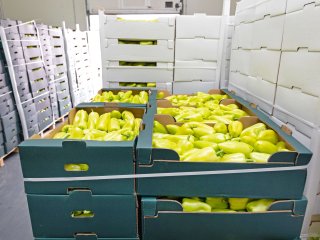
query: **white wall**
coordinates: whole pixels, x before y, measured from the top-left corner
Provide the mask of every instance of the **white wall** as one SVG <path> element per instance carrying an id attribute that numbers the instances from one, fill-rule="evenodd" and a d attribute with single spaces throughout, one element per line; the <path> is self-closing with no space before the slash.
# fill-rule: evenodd
<path id="1" fill-rule="evenodd" d="M 1 6 L 1 18 L 7 18 L 20 20 L 25 21 L 35 20 L 39 23 L 43 23 L 48 25 L 61 26 L 63 21 L 65 21 L 68 28 L 75 29 L 75 23 L 79 24 L 81 30 L 87 30 L 86 5 L 86 0 L 0 0 Z"/>

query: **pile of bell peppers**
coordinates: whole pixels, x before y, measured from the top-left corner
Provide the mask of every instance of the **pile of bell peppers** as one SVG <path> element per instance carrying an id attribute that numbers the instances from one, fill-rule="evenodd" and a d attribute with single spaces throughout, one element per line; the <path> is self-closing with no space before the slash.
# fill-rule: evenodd
<path id="1" fill-rule="evenodd" d="M 275 200 L 271 199 L 260 199 L 238 198 L 233 198 L 213 197 L 209 197 L 202 199 L 197 197 L 192 198 L 183 198 L 181 202 L 184 212 L 223 212 L 227 213 L 246 212 L 266 212 Z"/>
<path id="2" fill-rule="evenodd" d="M 135 96 L 131 90 L 127 91 L 121 91 L 116 94 L 115 94 L 111 91 L 106 91 L 101 94 L 98 94 L 94 97 L 93 102 L 113 102 L 128 103 L 143 104 L 147 104 L 149 99 L 149 97 L 148 92 L 144 91 L 140 91 L 139 94 L 135 94 Z"/>
<path id="3" fill-rule="evenodd" d="M 69 124 L 62 127 L 61 132 L 57 133 L 52 137 L 55 139 L 79 139 L 86 140 L 109 141 L 133 141 L 139 133 L 140 127 L 142 122 L 142 118 L 135 118 L 132 112 L 128 111 L 120 112 L 116 110 L 99 115 L 99 113 L 93 111 L 88 114 L 88 112 L 84 110 L 78 110 L 75 115 L 72 124 Z"/>
<path id="4" fill-rule="evenodd" d="M 243 124 L 239 121 L 231 121 L 229 125 L 222 123 L 217 123 L 213 126 L 200 122 L 189 122 L 185 123 L 180 126 L 173 124 L 164 125 L 157 121 L 154 121 L 153 136 L 153 142 L 152 144 L 154 148 L 162 148 L 171 149 L 177 152 L 180 157 L 180 161 L 189 162 L 224 162 L 247 163 L 253 162 L 258 163 L 267 163 L 272 154 L 279 151 L 289 151 L 286 147 L 286 143 L 279 140 L 278 134 L 274 130 L 270 129 L 263 123 L 258 123 L 244 129 Z"/>

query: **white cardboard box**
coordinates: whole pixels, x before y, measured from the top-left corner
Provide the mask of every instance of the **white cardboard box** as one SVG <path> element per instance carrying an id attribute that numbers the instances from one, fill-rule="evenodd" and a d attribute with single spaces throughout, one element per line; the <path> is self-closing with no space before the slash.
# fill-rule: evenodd
<path id="1" fill-rule="evenodd" d="M 200 80 L 205 81 L 203 82 L 209 81 L 213 82 L 218 81 L 217 74 L 217 62 L 208 61 L 204 61 L 199 60 L 199 61 L 175 61 L 174 81 L 191 81 Z"/>
<path id="2" fill-rule="evenodd" d="M 172 92 L 172 82 L 165 83 L 161 83 L 157 82 L 156 84 L 156 88 L 154 89 L 162 90 L 166 90 L 170 92 L 171 94 Z M 133 89 L 135 88 L 129 87 L 120 86 L 120 82 L 108 82 L 108 85 L 105 87 L 116 88 L 129 89 Z M 152 87 L 151 89 L 153 89 Z"/>
<path id="3" fill-rule="evenodd" d="M 176 39 L 176 44 L 175 59 L 178 60 L 199 60 L 216 61 L 218 58 L 218 52 L 219 40 L 215 39 L 206 39 L 199 38 L 195 39 Z"/>
<path id="4" fill-rule="evenodd" d="M 316 5 L 320 5 L 320 0 L 288 0 L 287 3 L 287 10 L 286 12 L 288 13 L 296 11 L 301 10 L 303 9 L 305 5 L 312 3 L 315 3 Z"/>
<path id="5" fill-rule="evenodd" d="M 104 29 L 104 38 L 109 39 L 116 39 L 120 38 L 124 39 L 149 40 L 161 40 L 159 39 L 168 40 L 173 40 L 175 37 L 175 17 L 160 17 L 153 21 L 136 21 L 128 20 L 130 21 L 125 21 L 118 19 L 118 16 L 109 15 L 105 17 L 105 22 L 103 27 Z"/>
<path id="6" fill-rule="evenodd" d="M 173 82 L 173 63 L 157 63 L 157 66 L 153 67 L 145 67 L 123 66 L 119 66 L 119 62 L 115 61 L 106 61 L 104 69 L 104 75 L 107 81 L 131 82 Z"/>
<path id="7" fill-rule="evenodd" d="M 258 108 L 270 115 L 272 114 L 274 100 L 275 96 L 276 88 L 276 84 L 266 81 L 261 78 L 257 78 L 255 77 L 249 76 L 247 82 L 247 101 L 254 104 L 258 106 Z"/>
<path id="8" fill-rule="evenodd" d="M 235 27 L 234 34 L 233 36 L 232 49 L 236 49 L 240 48 L 245 49 L 252 49 L 252 44 L 253 27 L 253 23 L 243 23 Z"/>
<path id="9" fill-rule="evenodd" d="M 320 51 L 320 6 L 316 6 L 313 4 L 309 4 L 311 5 L 306 5 L 303 9 L 295 12 L 288 13 L 285 18 L 284 33 L 283 40 L 282 49 L 285 50 L 297 51 L 299 47 L 304 47 L 309 49 L 309 51 Z"/>
<path id="10" fill-rule="evenodd" d="M 259 77 L 263 78 L 263 79 L 273 83 L 277 83 L 278 71 L 279 71 L 280 59 L 281 51 L 273 50 L 262 49 L 260 50 L 252 50 L 251 53 L 251 66 L 250 75 L 254 77 Z"/>
<path id="11" fill-rule="evenodd" d="M 174 62 L 174 44 L 175 46 L 174 40 L 157 40 L 157 45 L 150 45 L 128 44 L 119 44 L 117 39 L 105 39 L 105 45 L 104 43 L 105 48 L 103 49 L 104 55 L 106 60 L 125 61 L 153 61 L 170 62 Z"/>
<path id="12" fill-rule="evenodd" d="M 228 89 L 231 91 L 235 92 L 236 95 L 241 97 L 246 100 L 247 96 L 247 88 L 248 76 L 242 74 L 238 72 L 234 72 L 230 71 L 229 78 L 229 84 Z"/>
<path id="13" fill-rule="evenodd" d="M 241 74 L 250 75 L 251 71 L 251 66 L 252 62 L 251 57 L 251 50 L 237 49 L 239 50 L 233 50 L 231 51 L 230 70 L 234 72 L 240 72 Z"/>
<path id="14" fill-rule="evenodd" d="M 285 18 L 285 15 L 281 15 L 272 17 L 268 16 L 267 15 L 264 19 L 255 21 L 253 24 L 252 37 L 252 49 L 256 49 L 265 48 L 272 50 L 280 50 L 281 48 L 283 34 L 283 30 Z"/>
<path id="15" fill-rule="evenodd" d="M 173 82 L 173 94 L 189 94 L 194 93 L 199 91 L 204 92 L 208 92 L 209 89 L 214 89 L 219 88 L 219 83 L 210 82 L 198 81 L 193 81 L 189 82 Z"/>
<path id="16" fill-rule="evenodd" d="M 279 119 L 284 122 L 289 123 L 294 126 L 297 130 L 302 132 L 306 134 L 306 135 L 311 137 L 312 131 L 315 127 L 319 127 L 320 123 L 320 97 L 313 96 L 302 92 L 298 89 L 292 88 L 294 89 L 278 86 L 277 89 L 273 115 Z"/>
<path id="17" fill-rule="evenodd" d="M 309 52 L 305 49 L 301 49 L 296 52 L 282 52 L 281 61 L 278 80 L 278 85 L 289 88 L 295 87 L 301 89 L 302 92 L 308 94 L 315 96 L 320 97 L 320 66 L 319 68 L 320 60 L 320 52 Z"/>
<path id="18" fill-rule="evenodd" d="M 204 14 L 196 14 L 194 15 L 181 15 L 176 17 L 176 38 L 179 39 L 205 38 L 206 39 L 220 39 L 221 16 L 208 16 Z"/>

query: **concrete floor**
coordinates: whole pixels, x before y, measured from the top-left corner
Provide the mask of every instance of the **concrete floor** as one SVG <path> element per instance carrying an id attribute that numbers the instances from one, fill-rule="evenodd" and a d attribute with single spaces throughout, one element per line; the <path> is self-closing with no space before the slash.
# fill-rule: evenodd
<path id="1" fill-rule="evenodd" d="M 33 240 L 32 232 L 27 203 L 26 197 L 24 191 L 23 178 L 18 154 L 14 152 L 9 158 L 5 160 L 5 166 L 2 168 L 0 168 L 0 240 Z"/>

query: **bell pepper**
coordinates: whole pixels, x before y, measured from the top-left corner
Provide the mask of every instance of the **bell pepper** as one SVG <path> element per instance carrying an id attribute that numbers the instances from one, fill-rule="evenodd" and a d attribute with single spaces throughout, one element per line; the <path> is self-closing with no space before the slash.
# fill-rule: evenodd
<path id="1" fill-rule="evenodd" d="M 100 116 L 98 122 L 97 120 L 96 128 L 99 130 L 104 131 L 108 131 L 108 127 L 111 116 L 111 114 L 109 113 L 105 113 L 101 115 Z"/>
<path id="2" fill-rule="evenodd" d="M 168 124 L 170 125 L 166 125 L 166 127 L 167 131 L 171 134 L 176 134 L 180 127 L 178 125 Z"/>
<path id="3" fill-rule="evenodd" d="M 70 132 L 71 129 L 75 127 L 72 125 L 66 124 L 68 125 L 63 126 L 61 130 L 63 132 L 67 132 L 65 133 Z"/>
<path id="4" fill-rule="evenodd" d="M 247 204 L 246 208 L 248 212 L 264 212 L 268 211 L 269 208 L 274 201 L 275 200 L 269 199 L 258 199 L 260 200 L 251 201 L 251 202 Z"/>
<path id="5" fill-rule="evenodd" d="M 248 115 L 246 112 L 240 109 L 234 109 L 229 113 L 232 113 L 234 115 L 235 119 L 239 119 L 240 118 Z"/>
<path id="6" fill-rule="evenodd" d="M 157 93 L 157 99 L 163 99 L 165 95 L 164 92 L 161 91 Z"/>
<path id="7" fill-rule="evenodd" d="M 203 120 L 202 115 L 199 113 L 189 114 L 191 113 L 185 113 L 184 115 L 183 113 L 180 117 L 176 116 L 176 121 L 179 122 L 202 122 Z"/>
<path id="8" fill-rule="evenodd" d="M 159 122 L 155 120 L 154 123 L 153 132 L 156 133 L 162 133 L 167 134 L 168 132 L 165 126 Z"/>
<path id="9" fill-rule="evenodd" d="M 86 133 L 82 139 L 85 140 L 95 140 L 95 139 L 94 135 L 90 132 L 87 133 L 87 135 Z"/>
<path id="10" fill-rule="evenodd" d="M 195 141 L 194 143 L 194 147 L 197 148 L 201 149 L 207 147 L 211 147 L 216 151 L 220 150 L 219 149 L 218 144 L 213 142 L 207 141 L 197 140 L 199 141 Z"/>
<path id="11" fill-rule="evenodd" d="M 206 147 L 208 148 L 198 149 L 193 153 L 184 158 L 183 161 L 190 162 L 216 162 L 220 160 L 220 159 L 216 154 L 212 147 Z"/>
<path id="12" fill-rule="evenodd" d="M 104 137 L 103 136 L 104 141 L 124 141 L 127 139 L 118 131 L 115 131 L 107 133 Z"/>
<path id="13" fill-rule="evenodd" d="M 75 127 L 71 129 L 70 132 L 70 136 L 67 138 L 72 139 L 82 139 L 83 135 L 84 137 L 83 131 L 82 129 L 78 127 Z"/>
<path id="14" fill-rule="evenodd" d="M 86 129 L 87 128 L 88 114 L 85 110 L 78 110 L 75 116 L 73 121 L 73 125 L 82 129 Z"/>
<path id="15" fill-rule="evenodd" d="M 139 135 L 140 127 L 141 127 L 142 119 L 140 118 L 135 118 L 134 124 L 134 128 L 133 131 L 135 135 L 135 136 Z"/>
<path id="16" fill-rule="evenodd" d="M 134 120 L 135 118 L 132 112 L 127 111 L 123 111 L 122 114 L 122 119 L 125 120 L 125 121 L 130 123 L 132 127 L 134 124 Z"/>
<path id="17" fill-rule="evenodd" d="M 102 102 L 102 98 L 103 99 L 101 95 L 99 94 L 98 94 L 94 97 L 93 102 Z"/>
<path id="18" fill-rule="evenodd" d="M 128 91 L 127 91 L 122 95 L 121 99 L 126 99 L 130 98 L 131 94 L 132 96 L 132 91 L 130 90 Z"/>
<path id="19" fill-rule="evenodd" d="M 250 136 L 241 136 L 240 138 L 242 142 L 246 143 L 252 146 L 254 146 L 255 142 L 257 141 L 256 137 Z"/>
<path id="20" fill-rule="evenodd" d="M 219 143 L 218 145 L 221 150 L 225 153 L 227 154 L 238 153 L 243 153 L 248 159 L 250 155 L 250 154 L 253 150 L 253 147 L 248 144 L 242 142 L 228 141 L 227 142 Z"/>
<path id="21" fill-rule="evenodd" d="M 230 205 L 230 209 L 233 210 L 238 211 L 246 209 L 246 206 L 249 200 L 249 198 L 229 198 L 228 200 Z"/>
<path id="22" fill-rule="evenodd" d="M 183 212 L 211 212 L 211 206 L 206 203 L 202 202 L 198 200 L 188 198 L 184 198 L 182 201 Z"/>
<path id="23" fill-rule="evenodd" d="M 96 112 L 91 112 L 88 116 L 88 121 L 87 125 L 88 129 L 95 129 L 98 121 L 99 119 L 99 114 Z"/>
<path id="24" fill-rule="evenodd" d="M 118 120 L 119 119 L 113 118 L 111 118 L 109 122 L 108 128 L 108 132 L 110 132 L 120 130 L 120 124 Z"/>
<path id="25" fill-rule="evenodd" d="M 156 83 L 147 83 L 147 87 L 156 87 Z"/>
<path id="26" fill-rule="evenodd" d="M 278 150 L 277 146 L 268 141 L 260 140 L 256 142 L 254 146 L 254 149 L 258 152 L 272 154 L 278 151 Z"/>
<path id="27" fill-rule="evenodd" d="M 113 110 L 111 113 L 111 118 L 114 118 L 121 119 L 122 116 L 120 112 L 116 110 Z"/>
<path id="28" fill-rule="evenodd" d="M 278 151 L 281 151 L 282 149 L 286 149 L 286 143 L 282 141 L 279 141 L 276 145 L 278 149 Z"/>
<path id="29" fill-rule="evenodd" d="M 239 137 L 243 129 L 243 124 L 239 121 L 234 121 L 230 123 L 228 127 L 229 133 L 232 138 L 234 138 Z"/>
<path id="30" fill-rule="evenodd" d="M 177 146 L 178 148 L 177 144 L 167 139 L 153 139 L 153 142 L 152 143 L 153 147 L 157 148 L 161 148 L 175 150 L 176 152 Z"/>
<path id="31" fill-rule="evenodd" d="M 260 132 L 264 130 L 266 130 L 266 125 L 263 123 L 258 123 L 256 124 L 255 124 L 249 127 L 244 129 L 241 134 L 240 136 L 242 137 L 243 136 L 248 136 L 257 137 Z"/>
<path id="32" fill-rule="evenodd" d="M 124 137 L 124 140 L 129 141 L 133 141 L 136 136 L 134 132 L 133 131 L 133 130 L 126 129 L 123 129 L 119 130 L 120 134 Z"/>
<path id="33" fill-rule="evenodd" d="M 250 154 L 250 160 L 251 158 L 254 162 L 263 163 L 267 163 L 269 158 L 270 158 L 271 154 L 257 152 L 253 152 L 251 153 Z"/>
<path id="34" fill-rule="evenodd" d="M 96 138 L 104 137 L 107 133 L 105 131 L 101 131 L 96 129 L 87 129 L 82 132 L 86 135 L 90 133 L 93 137 L 93 139 L 98 139 Z"/>
<path id="35" fill-rule="evenodd" d="M 174 117 L 178 115 L 180 112 L 181 111 L 177 108 L 158 108 L 157 111 L 158 114 L 166 114 Z"/>
<path id="36" fill-rule="evenodd" d="M 223 157 L 221 159 L 222 162 L 230 162 L 241 163 L 245 163 L 247 162 L 246 159 L 245 155 L 242 153 L 233 153 L 231 154 L 227 154 L 223 155 Z"/>
<path id="37" fill-rule="evenodd" d="M 203 137 L 201 136 L 209 135 L 215 133 L 215 132 L 213 128 L 209 129 L 211 128 L 196 127 L 198 128 L 193 128 L 193 135 L 198 138 Z"/>
<path id="38" fill-rule="evenodd" d="M 222 116 L 212 116 L 213 118 L 213 120 L 218 120 L 216 121 L 221 122 L 225 124 L 229 124 L 233 121 L 229 119 L 228 119 L 226 115 Z"/>
<path id="39" fill-rule="evenodd" d="M 221 133 L 213 133 L 215 134 L 207 135 L 200 137 L 200 140 L 203 141 L 207 141 L 217 143 L 222 143 L 226 141 L 226 139 L 225 134 Z"/>
<path id="40" fill-rule="evenodd" d="M 65 132 L 60 132 L 56 133 L 53 137 L 53 139 L 63 139 L 67 138 L 70 134 Z"/>
<path id="41" fill-rule="evenodd" d="M 181 147 L 180 148 L 179 150 L 180 150 L 179 154 L 183 154 L 183 153 L 188 151 L 194 148 L 194 147 L 193 143 L 187 140 L 182 140 L 180 141 L 179 141 L 177 145 Z"/>
<path id="42" fill-rule="evenodd" d="M 261 131 L 258 135 L 257 140 L 263 140 L 268 141 L 274 144 L 277 144 L 278 140 L 278 136 L 276 132 L 274 130 L 269 129 Z"/>
<path id="43" fill-rule="evenodd" d="M 81 171 L 81 168 L 79 164 L 65 164 L 64 166 L 64 170 L 67 171 Z"/>
<path id="44" fill-rule="evenodd" d="M 227 125 L 221 122 L 217 122 L 214 126 L 214 130 L 218 133 L 221 133 L 226 134 L 228 132 Z"/>
<path id="45" fill-rule="evenodd" d="M 146 104 L 147 104 L 147 103 L 149 99 L 148 100 L 149 96 L 148 98 L 148 93 L 145 91 L 141 91 L 139 94 L 141 103 Z"/>
<path id="46" fill-rule="evenodd" d="M 139 95 L 135 95 L 132 100 L 132 103 L 139 104 L 141 104 L 141 101 Z"/>
<path id="47" fill-rule="evenodd" d="M 184 126 L 182 126 L 177 130 L 176 135 L 193 135 L 194 133 L 192 129 L 188 127 Z"/>
<path id="48" fill-rule="evenodd" d="M 226 198 L 218 197 L 207 197 L 206 199 L 206 203 L 210 205 L 212 209 L 227 209 L 228 207 L 228 202 Z"/>

